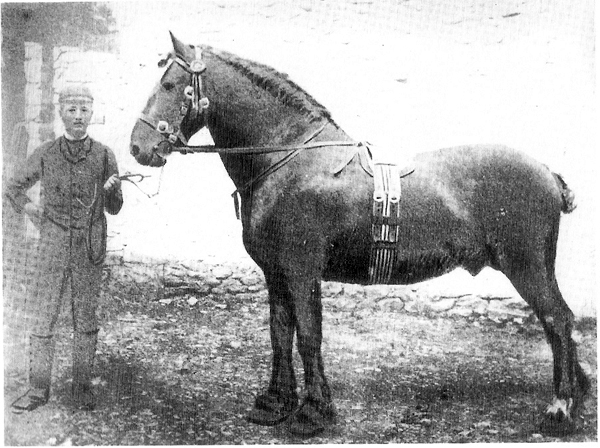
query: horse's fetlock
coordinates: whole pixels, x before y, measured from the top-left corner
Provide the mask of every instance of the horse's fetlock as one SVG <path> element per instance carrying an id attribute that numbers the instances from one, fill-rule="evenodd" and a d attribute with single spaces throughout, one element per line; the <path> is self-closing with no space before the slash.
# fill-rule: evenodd
<path id="1" fill-rule="evenodd" d="M 565 334 L 570 337 L 573 326 L 573 319 L 572 315 L 548 314 L 541 317 L 547 329 L 551 331 L 556 334 L 560 335 Z"/>
<path id="2" fill-rule="evenodd" d="M 571 398 L 562 399 L 557 397 L 555 397 L 552 403 L 547 407 L 546 414 L 550 415 L 557 420 L 561 420 L 565 419 L 570 420 L 571 418 L 571 410 L 573 406 L 573 399 Z"/>

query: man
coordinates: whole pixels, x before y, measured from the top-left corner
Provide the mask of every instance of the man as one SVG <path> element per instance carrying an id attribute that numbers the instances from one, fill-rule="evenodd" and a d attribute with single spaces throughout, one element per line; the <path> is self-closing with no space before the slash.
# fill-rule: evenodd
<path id="1" fill-rule="evenodd" d="M 6 185 L 5 194 L 19 212 L 25 212 L 40 230 L 40 238 L 33 261 L 32 275 L 27 284 L 27 308 L 31 310 L 33 325 L 30 331 L 29 390 L 11 405 L 16 412 L 30 411 L 46 403 L 49 398 L 54 349 L 53 335 L 63 300 L 69 290 L 74 329 L 73 344 L 73 377 L 72 390 L 75 407 L 84 410 L 92 410 L 96 404 L 91 389 L 91 376 L 97 341 L 98 323 L 96 314 L 106 243 L 106 220 L 104 209 L 113 215 L 120 211 L 123 201 L 117 163 L 113 152 L 107 147 L 89 137 L 87 131 L 93 112 L 93 97 L 88 87 L 77 85 L 62 90 L 59 95 L 60 114 L 65 130 L 64 135 L 52 142 L 45 143 L 35 150 Z M 41 182 L 41 199 L 39 204 L 32 202 L 26 193 L 37 181 Z"/>

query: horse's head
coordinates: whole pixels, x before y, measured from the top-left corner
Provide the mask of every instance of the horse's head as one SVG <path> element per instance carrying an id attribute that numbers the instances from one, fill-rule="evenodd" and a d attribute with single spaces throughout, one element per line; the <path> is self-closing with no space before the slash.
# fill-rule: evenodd
<path id="1" fill-rule="evenodd" d="M 204 111 L 208 106 L 208 101 L 203 95 L 201 75 L 205 68 L 200 49 L 196 47 L 183 44 L 171 34 L 173 45 L 173 51 L 168 53 L 159 63 L 159 67 L 168 66 L 160 81 L 155 88 L 133 130 L 130 145 L 130 151 L 140 165 L 161 166 L 166 163 L 165 156 L 171 153 L 173 149 L 182 146 L 186 146 L 189 138 L 206 124 Z"/>

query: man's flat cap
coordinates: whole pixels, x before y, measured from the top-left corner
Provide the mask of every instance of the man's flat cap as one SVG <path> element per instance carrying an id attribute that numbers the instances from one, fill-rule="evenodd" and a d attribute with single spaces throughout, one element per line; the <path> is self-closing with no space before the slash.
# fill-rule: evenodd
<path id="1" fill-rule="evenodd" d="M 59 93 L 59 103 L 65 102 L 68 98 L 86 98 L 93 102 L 93 96 L 90 89 L 86 86 L 81 84 L 75 85 L 69 85 L 62 89 Z"/>

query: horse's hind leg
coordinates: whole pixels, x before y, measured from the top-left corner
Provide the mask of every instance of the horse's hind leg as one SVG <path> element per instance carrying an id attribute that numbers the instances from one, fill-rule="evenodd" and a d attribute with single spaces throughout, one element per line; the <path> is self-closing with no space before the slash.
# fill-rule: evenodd
<path id="1" fill-rule="evenodd" d="M 574 430 L 577 413 L 589 388 L 589 382 L 577 359 L 576 345 L 572 338 L 574 316 L 562 297 L 554 273 L 555 240 L 551 239 L 548 246 L 538 252 L 533 250 L 527 254 L 521 253 L 519 257 L 513 259 L 510 267 L 503 270 L 524 300 L 530 305 L 541 322 L 553 353 L 554 365 L 554 401 L 547 409 L 541 429 L 547 432 L 557 434 L 564 434 Z"/>
<path id="2" fill-rule="evenodd" d="M 256 398 L 254 407 L 247 417 L 250 422 L 267 426 L 273 426 L 287 419 L 297 407 L 298 399 L 296 391 L 296 381 L 293 369 L 292 358 L 293 341 L 295 328 L 295 317 L 288 287 L 284 276 L 275 272 L 264 270 L 265 277 L 269 292 L 270 316 L 270 332 L 273 355 L 271 380 L 267 391 Z"/>

